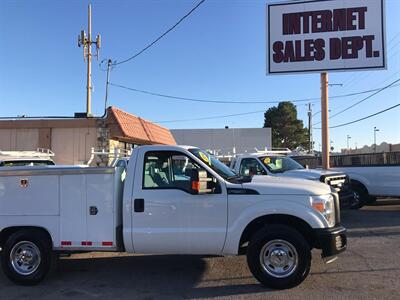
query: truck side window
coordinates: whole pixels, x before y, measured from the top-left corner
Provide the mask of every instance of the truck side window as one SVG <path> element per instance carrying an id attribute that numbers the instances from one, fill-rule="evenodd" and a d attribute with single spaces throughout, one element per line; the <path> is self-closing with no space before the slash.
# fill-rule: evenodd
<path id="1" fill-rule="evenodd" d="M 267 175 L 266 171 L 263 168 L 258 161 L 254 158 L 244 158 L 241 162 L 239 174 L 245 176 L 263 175 Z"/>
<path id="2" fill-rule="evenodd" d="M 145 188 L 149 188 L 166 187 L 170 185 L 170 178 L 168 162 L 169 156 L 168 158 L 168 153 L 164 152 L 155 153 L 153 152 L 148 152 L 145 156 L 144 168 L 143 187 Z"/>
<path id="3" fill-rule="evenodd" d="M 144 167 L 143 188 L 146 189 L 178 189 L 191 192 L 191 178 L 190 180 L 191 169 L 197 169 L 201 167 L 191 159 L 184 154 L 177 152 L 162 151 L 158 152 L 147 152 L 145 155 Z"/>
<path id="4" fill-rule="evenodd" d="M 231 167 L 230 167 L 233 171 L 235 169 L 236 161 L 237 163 L 236 159 L 233 159 L 231 163 Z"/>

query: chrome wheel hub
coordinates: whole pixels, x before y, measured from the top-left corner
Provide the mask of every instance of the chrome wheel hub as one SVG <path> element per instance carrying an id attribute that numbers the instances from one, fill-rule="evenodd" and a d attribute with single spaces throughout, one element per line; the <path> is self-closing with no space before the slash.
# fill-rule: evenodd
<path id="1" fill-rule="evenodd" d="M 296 250 L 294 246 L 290 243 L 286 241 L 282 240 L 272 240 L 263 246 L 260 253 L 260 262 L 263 269 L 266 273 L 274 277 L 281 278 L 287 277 L 293 273 L 297 267 L 298 263 L 298 255 Z"/>
<path id="2" fill-rule="evenodd" d="M 360 204 L 361 200 L 360 202 L 360 194 L 357 192 L 353 192 L 353 198 L 351 204 L 352 207 L 355 207 Z"/>
<path id="3" fill-rule="evenodd" d="M 23 275 L 29 275 L 35 272 L 39 266 L 41 261 L 39 248 L 33 243 L 29 241 L 22 241 L 14 245 L 10 253 L 10 262 L 13 268 L 18 274 Z"/>

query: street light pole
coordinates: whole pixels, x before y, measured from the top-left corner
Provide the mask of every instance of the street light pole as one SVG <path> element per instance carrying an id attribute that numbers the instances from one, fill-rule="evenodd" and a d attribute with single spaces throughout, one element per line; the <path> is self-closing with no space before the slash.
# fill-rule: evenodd
<path id="1" fill-rule="evenodd" d="M 376 137 L 376 132 L 380 130 L 375 127 L 374 128 L 374 152 L 376 153 L 377 152 Z"/>
<path id="2" fill-rule="evenodd" d="M 347 135 L 347 149 L 349 152 L 349 141 L 351 138 L 351 136 Z"/>

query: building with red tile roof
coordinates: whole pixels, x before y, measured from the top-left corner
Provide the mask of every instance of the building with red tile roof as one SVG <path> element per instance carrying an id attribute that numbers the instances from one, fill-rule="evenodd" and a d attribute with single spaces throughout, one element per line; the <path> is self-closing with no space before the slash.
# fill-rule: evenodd
<path id="1" fill-rule="evenodd" d="M 168 129 L 115 107 L 109 107 L 105 117 L 61 118 L 48 117 L 34 118 L 26 117 L 0 120 L 0 150 L 35 150 L 39 148 L 51 149 L 55 154 L 54 161 L 58 164 L 85 164 L 92 160 L 94 165 L 104 165 L 110 161 L 109 157 L 97 157 L 91 160 L 93 151 L 97 152 L 114 153 L 116 149 L 129 151 L 138 145 L 159 144 L 176 145 L 174 137 Z"/>
<path id="2" fill-rule="evenodd" d="M 162 144 L 171 145 L 176 144 L 175 140 L 170 131 L 166 128 L 131 114 L 114 107 L 109 107 L 107 110 L 107 122 L 108 126 L 113 128 L 112 134 L 114 138 L 116 138 L 122 141 L 133 141 L 137 144 Z"/>

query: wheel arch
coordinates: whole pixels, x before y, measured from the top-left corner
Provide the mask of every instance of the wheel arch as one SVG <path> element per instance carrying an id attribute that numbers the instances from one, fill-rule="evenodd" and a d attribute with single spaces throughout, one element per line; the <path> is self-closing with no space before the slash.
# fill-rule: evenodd
<path id="1" fill-rule="evenodd" d="M 299 231 L 304 237 L 311 248 L 313 248 L 315 241 L 315 236 L 313 228 L 305 221 L 298 217 L 292 215 L 286 214 L 271 214 L 258 217 L 250 222 L 245 228 L 242 233 L 240 239 L 238 247 L 238 254 L 246 254 L 247 245 L 253 235 L 259 230 L 264 227 L 272 224 L 276 224 L 285 225 L 295 229 Z"/>
<path id="2" fill-rule="evenodd" d="M 368 190 L 367 186 L 363 181 L 358 178 L 354 179 L 350 178 L 350 183 L 353 184 L 353 183 L 360 186 L 361 188 L 365 189 L 365 190 L 368 194 L 369 195 L 370 195 L 370 191 Z"/>
<path id="3" fill-rule="evenodd" d="M 31 231 L 33 231 L 42 235 L 47 239 L 51 248 L 53 248 L 53 240 L 51 235 L 48 230 L 43 227 L 37 226 L 11 226 L 9 227 L 3 228 L 0 233 L 0 247 L 3 247 L 4 244 L 9 237 L 16 232 L 24 230 Z"/>

